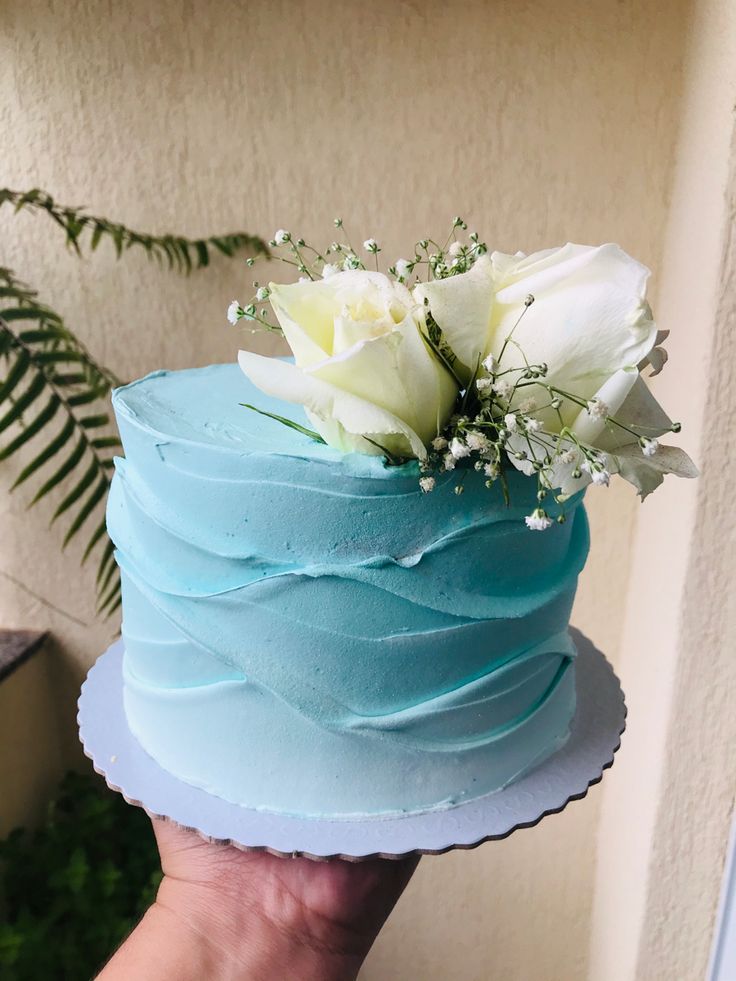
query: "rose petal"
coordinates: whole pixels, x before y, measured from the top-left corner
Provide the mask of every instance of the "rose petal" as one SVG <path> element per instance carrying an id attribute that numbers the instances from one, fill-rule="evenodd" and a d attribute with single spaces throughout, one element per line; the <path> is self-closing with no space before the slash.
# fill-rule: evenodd
<path id="1" fill-rule="evenodd" d="M 487 256 L 482 256 L 467 273 L 417 285 L 413 291 L 418 303 L 423 304 L 426 298 L 433 318 L 442 331 L 443 338 L 461 363 L 455 366 L 459 376 L 465 383 L 469 380 L 479 359 L 488 349 L 491 312 L 493 304 L 493 279 L 491 263 Z"/>
<path id="2" fill-rule="evenodd" d="M 304 405 L 322 436 L 332 445 L 339 445 L 339 433 L 333 424 L 337 423 L 348 433 L 358 437 L 365 436 L 397 435 L 404 438 L 407 447 L 418 459 L 425 459 L 427 454 L 423 441 L 407 424 L 387 410 L 307 373 L 297 366 L 281 360 L 262 356 L 241 350 L 237 356 L 241 369 L 255 385 L 267 394 L 288 402 Z M 361 453 L 381 453 L 363 438 L 358 441 Z M 349 449 L 358 449 L 352 441 Z"/>

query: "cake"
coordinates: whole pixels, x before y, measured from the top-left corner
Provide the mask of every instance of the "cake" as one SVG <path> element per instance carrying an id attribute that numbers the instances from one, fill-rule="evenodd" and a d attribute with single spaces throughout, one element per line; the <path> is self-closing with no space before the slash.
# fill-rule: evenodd
<path id="1" fill-rule="evenodd" d="M 588 530 L 581 495 L 567 504 L 568 520 L 542 535 L 530 533 L 522 517 L 533 507 L 536 485 L 521 474 L 510 473 L 510 509 L 498 489 L 491 494 L 479 473 L 469 473 L 460 507 L 448 476 L 428 495 L 419 490 L 417 462 L 389 468 L 379 456 L 341 452 L 240 406 L 245 401 L 308 425 L 306 416 L 254 389 L 234 363 L 174 372 L 157 372 L 114 392 L 113 403 L 125 451 L 113 481 L 107 513 L 123 581 L 124 703 L 130 729 L 150 756 L 178 778 L 240 805 L 291 814 L 361 817 L 445 807 L 499 789 L 537 765 L 565 743 L 575 707 L 575 652 L 567 628 L 576 582 L 588 550 Z"/>
<path id="2" fill-rule="evenodd" d="M 649 271 L 617 247 L 568 245 L 527 256 L 491 253 L 475 234 L 457 241 L 457 218 L 445 252 L 426 239 L 417 243 L 414 257 L 379 273 L 377 242 L 365 240 L 377 271 L 368 271 L 351 246 L 337 242 L 305 261 L 305 243 L 281 229 L 270 244 L 304 275 L 298 283 L 258 285 L 251 302 L 229 306 L 228 320 L 282 333 L 294 359 L 276 359 L 241 350 L 238 363 L 152 374 L 115 391 L 112 399 L 126 457 L 117 461 L 106 514 L 122 580 L 124 707 L 129 728 L 146 752 L 175 778 L 239 806 L 302 817 L 364 820 L 445 809 L 500 790 L 549 759 L 568 739 L 576 708 L 575 651 L 568 629 L 572 603 L 590 543 L 582 498 L 590 484 L 606 487 L 617 473 L 646 497 L 670 473 L 693 477 L 697 471 L 683 450 L 658 443 L 664 433 L 678 430 L 648 391 L 640 372 L 660 370 L 667 358 L 644 294 Z"/>

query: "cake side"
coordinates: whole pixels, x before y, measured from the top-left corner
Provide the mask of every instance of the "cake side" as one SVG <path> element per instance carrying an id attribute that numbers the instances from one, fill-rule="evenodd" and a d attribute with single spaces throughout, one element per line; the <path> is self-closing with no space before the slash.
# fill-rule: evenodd
<path id="1" fill-rule="evenodd" d="M 472 471 L 467 474 L 461 508 L 448 478 L 429 496 L 419 492 L 416 463 L 386 468 L 378 457 L 340 453 L 239 406 L 249 401 L 277 413 L 232 365 L 156 375 L 116 392 L 114 403 L 127 458 L 119 463 L 108 505 L 108 522 L 124 576 L 125 708 L 133 732 L 151 755 L 178 777 L 243 805 L 301 814 L 360 815 L 432 808 L 498 789 L 549 755 L 565 740 L 574 708 L 574 652 L 566 631 L 577 578 L 588 551 L 587 523 L 579 495 L 566 504 L 568 521 L 539 536 L 529 532 L 522 519 L 533 504 L 534 484 L 520 474 L 510 474 L 511 508 Z"/>

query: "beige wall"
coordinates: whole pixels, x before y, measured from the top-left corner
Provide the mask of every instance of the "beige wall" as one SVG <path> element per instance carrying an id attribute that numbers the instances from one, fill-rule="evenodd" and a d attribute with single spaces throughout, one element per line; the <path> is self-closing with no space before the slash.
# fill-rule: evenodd
<path id="1" fill-rule="evenodd" d="M 269 235 L 279 225 L 327 240 L 336 213 L 359 235 L 379 237 L 388 258 L 407 253 L 416 236 L 443 230 L 452 214 L 466 214 L 496 248 L 529 250 L 565 241 L 615 241 L 657 269 L 662 267 L 689 28 L 686 0 L 662 4 L 654 0 L 600 0 L 341 3 L 127 2 L 5 0 L 0 46 L 0 128 L 3 134 L 3 180 L 16 187 L 45 186 L 62 201 L 82 204 L 142 229 L 200 234 L 241 228 Z M 477 851 L 426 860 L 368 961 L 365 979 L 572 981 L 586 977 L 600 791 L 535 829 Z M 233 358 L 240 337 L 224 324 L 223 310 L 233 295 L 245 294 L 246 268 L 223 263 L 186 281 L 164 274 L 134 254 L 117 264 L 106 249 L 81 263 L 64 253 L 58 234 L 39 219 L 0 212 L 0 261 L 12 266 L 66 316 L 95 354 L 122 376 Z M 6 625 L 49 627 L 54 633 L 53 674 L 67 759 L 74 754 L 74 698 L 85 669 L 113 636 L 117 624 L 94 619 L 91 571 L 77 569 L 78 552 L 59 556 L 60 529 L 47 530 L 48 509 L 27 513 L 23 494 L 1 495 L 0 618 Z M 618 662 L 636 507 L 625 487 L 590 494 L 594 546 L 581 586 L 575 620 Z M 690 366 L 683 358 L 669 369 L 676 405 Z M 0 490 L 10 486 L 18 461 L 0 467 Z"/>
<path id="2" fill-rule="evenodd" d="M 736 577 L 736 537 L 729 516 L 736 471 L 733 370 L 736 359 L 736 178 L 733 109 L 736 92 L 736 8 L 730 0 L 714 0 L 697 6 L 690 27 L 672 199 L 665 236 L 660 313 L 674 332 L 668 344 L 674 363 L 687 366 L 686 374 L 667 371 L 655 382 L 658 395 L 667 404 L 676 406 L 703 474 L 696 483 L 671 483 L 642 507 L 638 517 L 620 663 L 631 711 L 621 761 L 605 783 L 591 941 L 591 976 L 597 981 L 703 978 L 705 974 L 736 785 L 734 766 L 736 671 L 736 605 L 732 588 Z"/>

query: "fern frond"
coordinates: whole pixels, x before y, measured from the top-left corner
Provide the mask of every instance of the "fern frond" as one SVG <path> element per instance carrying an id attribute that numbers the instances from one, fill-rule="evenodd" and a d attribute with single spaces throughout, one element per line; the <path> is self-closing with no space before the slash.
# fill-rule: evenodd
<path id="1" fill-rule="evenodd" d="M 12 456 L 26 444 L 39 443 L 38 451 L 18 475 L 11 490 L 53 465 L 53 471 L 36 492 L 29 505 L 35 505 L 53 490 L 63 485 L 67 491 L 52 517 L 52 521 L 68 515 L 68 524 L 63 540 L 63 548 L 78 534 L 106 495 L 113 470 L 111 453 L 120 446 L 119 438 L 111 433 L 113 422 L 108 413 L 101 410 L 102 402 L 117 381 L 112 373 L 98 365 L 54 311 L 40 304 L 35 292 L 16 280 L 8 269 L 0 270 L 0 354 L 8 366 L 0 385 L 0 433 L 12 430 L 12 437 L 0 449 L 0 461 Z M 105 565 L 98 600 L 107 599 L 107 610 L 113 606 L 120 585 L 114 560 L 111 566 Z M 83 562 L 105 537 L 104 519 L 96 527 L 86 544 Z M 66 418 L 50 438 L 44 436 L 48 426 L 60 413 Z M 101 551 L 103 560 L 112 554 L 112 548 Z M 24 321 L 32 321 L 35 327 L 27 329 Z"/>
<path id="2" fill-rule="evenodd" d="M 99 364 L 54 310 L 40 302 L 37 292 L 15 278 L 10 269 L 0 267 L 0 364 L 4 359 L 7 371 L 0 379 L 0 433 L 11 431 L 10 439 L 0 450 L 0 461 L 12 456 L 25 445 L 37 445 L 39 449 L 17 477 L 11 490 L 53 468 L 29 502 L 31 508 L 57 488 L 66 492 L 51 519 L 68 521 L 63 547 L 78 534 L 98 508 L 107 491 L 114 469 L 113 454 L 121 445 L 104 401 L 113 387 L 122 384 L 113 372 Z M 193 240 L 182 236 L 142 234 L 78 208 L 59 206 L 50 195 L 39 189 L 21 192 L 0 188 L 0 205 L 47 215 L 64 233 L 67 246 L 81 256 L 84 247 L 93 252 L 105 238 L 110 241 L 118 257 L 132 248 L 142 248 L 147 256 L 184 274 L 208 266 L 214 252 L 231 258 L 242 250 L 269 255 L 268 247 L 262 238 L 242 232 Z M 120 606 L 120 583 L 112 541 L 107 537 L 104 518 L 90 535 L 82 557 L 83 564 L 94 550 L 98 552 L 97 588 L 98 610 L 109 615 Z M 61 414 L 65 418 L 52 437 L 44 438 L 45 429 Z"/>
<path id="3" fill-rule="evenodd" d="M 86 213 L 83 208 L 59 206 L 50 194 L 40 189 L 22 192 L 3 187 L 0 191 L 0 208 L 5 204 L 11 205 L 16 213 L 22 210 L 47 214 L 64 232 L 67 246 L 81 256 L 83 246 L 95 251 L 105 237 L 111 242 L 119 259 L 126 250 L 137 247 L 143 249 L 148 256 L 184 273 L 208 266 L 210 262 L 211 252 L 215 250 L 229 257 L 246 250 L 252 253 L 269 255 L 268 245 L 261 237 L 243 232 L 236 232 L 224 235 L 195 239 L 170 234 L 154 235 L 133 231 L 118 223 Z"/>

